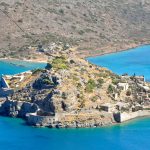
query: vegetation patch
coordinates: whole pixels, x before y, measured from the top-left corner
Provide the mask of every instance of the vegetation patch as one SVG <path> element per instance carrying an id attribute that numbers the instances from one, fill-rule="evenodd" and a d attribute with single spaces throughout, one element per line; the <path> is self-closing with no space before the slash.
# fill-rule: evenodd
<path id="1" fill-rule="evenodd" d="M 43 69 L 33 69 L 32 72 L 33 75 L 37 74 L 43 71 Z"/>
<path id="2" fill-rule="evenodd" d="M 104 82 L 104 80 L 100 78 L 97 80 L 97 88 L 101 88 Z"/>
<path id="3" fill-rule="evenodd" d="M 93 96 L 95 97 L 92 97 L 91 101 L 94 102 L 96 102 L 98 100 L 98 96 Z"/>
<path id="4" fill-rule="evenodd" d="M 114 92 L 114 88 L 111 84 L 108 86 L 108 90 L 107 90 L 109 94 Z"/>
<path id="5" fill-rule="evenodd" d="M 96 86 L 96 84 L 94 80 L 90 79 L 89 78 L 88 84 L 87 82 L 85 90 L 88 94 L 89 93 L 93 92 L 93 91 Z"/>
<path id="6" fill-rule="evenodd" d="M 52 63 L 52 67 L 55 69 L 59 69 L 57 70 L 62 69 L 68 69 L 68 64 L 67 60 L 63 57 L 55 57 L 57 58 L 53 59 Z"/>

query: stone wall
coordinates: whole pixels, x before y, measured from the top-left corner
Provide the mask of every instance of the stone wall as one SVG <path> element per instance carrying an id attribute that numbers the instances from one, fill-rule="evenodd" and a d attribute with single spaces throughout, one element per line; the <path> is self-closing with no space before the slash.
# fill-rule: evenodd
<path id="1" fill-rule="evenodd" d="M 35 113 L 29 113 L 25 116 L 27 117 L 27 122 L 29 125 L 38 126 L 43 126 L 52 127 L 55 123 L 55 117 L 49 116 L 40 116 Z"/>
<path id="2" fill-rule="evenodd" d="M 150 111 L 146 110 L 141 110 L 139 111 L 134 112 L 126 113 L 128 112 L 118 113 L 114 114 L 114 117 L 115 121 L 120 123 L 123 122 L 133 119 L 139 117 L 150 116 Z"/>

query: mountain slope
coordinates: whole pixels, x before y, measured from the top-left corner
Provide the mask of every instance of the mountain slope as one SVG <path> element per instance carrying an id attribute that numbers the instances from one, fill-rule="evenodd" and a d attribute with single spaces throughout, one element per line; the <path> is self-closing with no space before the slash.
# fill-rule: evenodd
<path id="1" fill-rule="evenodd" d="M 50 42 L 57 41 L 61 41 L 66 42 L 78 47 L 79 53 L 83 54 L 84 56 L 100 54 L 118 50 L 125 49 L 136 46 L 140 44 L 149 43 L 150 27 L 149 23 L 150 21 L 150 2 L 147 0 L 125 0 L 127 1 L 119 0 L 110 0 L 112 1 L 104 0 L 75 0 L 77 1 L 69 0 L 1 0 L 0 5 L 0 56 L 23 57 L 27 57 L 32 56 L 32 52 L 27 48 L 31 45 L 36 44 L 40 42 L 44 45 Z"/>

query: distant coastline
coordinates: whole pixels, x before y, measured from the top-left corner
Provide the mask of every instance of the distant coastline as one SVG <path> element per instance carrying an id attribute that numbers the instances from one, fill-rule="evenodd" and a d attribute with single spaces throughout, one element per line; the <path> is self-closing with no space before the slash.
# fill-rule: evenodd
<path id="1" fill-rule="evenodd" d="M 20 59 L 8 57 L 4 57 L 6 58 L 0 58 L 0 61 L 6 60 L 7 61 L 23 61 L 37 63 L 47 63 L 47 60 L 31 59 L 25 59 L 27 58 Z"/>
<path id="2" fill-rule="evenodd" d="M 94 57 L 101 56 L 109 54 L 118 53 L 119 52 L 128 51 L 138 47 L 150 45 L 150 43 L 148 42 L 144 42 L 146 43 L 133 44 L 132 43 L 130 47 L 130 45 L 126 45 L 125 48 L 119 48 L 121 49 L 113 47 L 111 51 L 111 47 L 110 49 L 108 48 L 103 52 L 99 52 L 96 54 L 91 53 L 86 55 L 88 56 L 84 55 L 83 54 L 83 58 L 86 59 L 90 57 Z M 104 48 L 100 49 L 103 50 L 103 49 Z"/>

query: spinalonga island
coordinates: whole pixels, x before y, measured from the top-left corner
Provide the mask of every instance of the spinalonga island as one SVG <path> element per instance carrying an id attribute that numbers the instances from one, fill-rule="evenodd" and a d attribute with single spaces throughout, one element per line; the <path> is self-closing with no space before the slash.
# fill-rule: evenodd
<path id="1" fill-rule="evenodd" d="M 96 66 L 81 58 L 76 49 L 71 47 L 67 44 L 59 43 L 52 43 L 49 47 L 45 48 L 39 45 L 36 49 L 36 53 L 40 56 L 49 59 L 45 69 L 37 69 L 14 75 L 2 75 L 0 93 L 1 96 L 0 101 L 0 115 L 12 117 L 17 117 L 25 119 L 28 125 L 41 127 L 60 128 L 72 128 L 95 127 L 110 125 L 123 122 L 137 117 L 150 116 L 150 83 L 145 82 L 144 76 L 129 76 L 125 74 L 121 76 L 117 75 L 105 68 Z"/>

